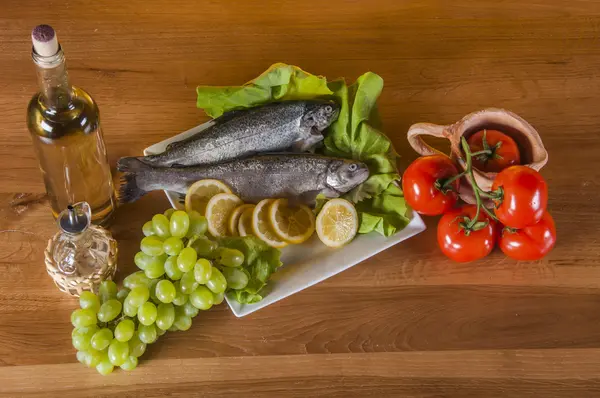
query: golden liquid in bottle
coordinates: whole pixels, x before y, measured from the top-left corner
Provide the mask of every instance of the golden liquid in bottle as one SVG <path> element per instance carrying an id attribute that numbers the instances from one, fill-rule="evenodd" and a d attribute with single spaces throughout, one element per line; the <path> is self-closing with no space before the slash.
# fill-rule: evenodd
<path id="1" fill-rule="evenodd" d="M 55 218 L 70 204 L 86 200 L 90 206 L 92 213 L 92 222 L 96 224 L 106 224 L 116 207 L 115 193 L 99 121 L 99 113 L 97 105 L 85 91 L 73 86 L 71 90 L 68 105 L 60 108 L 48 107 L 44 104 L 44 96 L 40 93 L 36 94 L 29 103 L 27 114 L 28 127 L 31 134 L 53 213 Z"/>

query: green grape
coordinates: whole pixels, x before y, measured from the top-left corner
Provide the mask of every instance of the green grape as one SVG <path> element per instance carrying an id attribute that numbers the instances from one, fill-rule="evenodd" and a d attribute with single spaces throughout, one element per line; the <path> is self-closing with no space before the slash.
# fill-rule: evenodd
<path id="1" fill-rule="evenodd" d="M 81 363 L 87 366 L 88 361 L 89 363 L 88 357 L 88 353 L 84 351 L 77 351 L 76 356 L 77 360 Z"/>
<path id="2" fill-rule="evenodd" d="M 165 261 L 164 266 L 165 272 L 166 274 L 171 280 L 176 281 L 182 278 L 183 273 L 177 266 L 177 256 L 171 256 Z"/>
<path id="3" fill-rule="evenodd" d="M 140 306 L 138 310 L 138 319 L 142 325 L 148 326 L 151 325 L 155 322 L 157 315 L 157 307 L 152 303 L 147 301 Z"/>
<path id="4" fill-rule="evenodd" d="M 127 359 L 120 367 L 122 369 L 128 371 L 130 371 L 136 368 L 138 364 L 138 360 L 137 357 L 130 355 Z"/>
<path id="5" fill-rule="evenodd" d="M 133 305 L 128 299 L 125 299 L 123 306 L 123 312 L 126 316 L 131 317 L 135 317 L 137 314 L 138 307 Z"/>
<path id="6" fill-rule="evenodd" d="M 171 332 L 176 332 L 180 330 L 174 325 L 172 326 L 166 331 Z"/>
<path id="7" fill-rule="evenodd" d="M 197 261 L 194 267 L 194 276 L 196 281 L 200 284 L 206 284 L 210 278 L 212 273 L 212 266 L 210 261 L 200 257 Z"/>
<path id="8" fill-rule="evenodd" d="M 248 275 L 243 271 L 237 268 L 231 268 L 225 267 L 222 272 L 227 282 L 227 286 L 233 289 L 237 290 L 244 289 L 248 285 L 249 279 Z"/>
<path id="9" fill-rule="evenodd" d="M 207 219 L 196 211 L 192 211 L 188 213 L 189 219 L 189 227 L 188 231 L 186 235 L 187 237 L 200 236 L 205 234 L 207 230 L 208 226 Z"/>
<path id="10" fill-rule="evenodd" d="M 133 289 L 137 287 L 147 287 L 150 282 L 150 278 L 146 276 L 144 271 L 137 271 L 124 278 L 123 283 L 124 286 L 129 289 Z"/>
<path id="11" fill-rule="evenodd" d="M 139 337 L 138 334 L 134 334 L 134 336 L 128 341 L 130 354 L 132 356 L 139 357 L 143 355 L 146 349 L 146 343 L 142 342 Z"/>
<path id="12" fill-rule="evenodd" d="M 108 347 L 110 343 L 113 339 L 113 334 L 111 330 L 107 328 L 103 328 L 94 333 L 91 339 L 91 344 L 92 348 L 96 350 L 101 351 Z"/>
<path id="13" fill-rule="evenodd" d="M 176 291 L 176 295 L 172 303 L 175 305 L 180 306 L 186 303 L 188 299 L 188 295 L 184 294 L 181 290 L 179 281 L 174 282 L 174 284 Z"/>
<path id="14" fill-rule="evenodd" d="M 118 289 L 116 284 L 112 281 L 108 280 L 106 280 L 100 283 L 99 292 L 100 301 L 103 303 L 111 299 L 117 298 L 116 297 Z"/>
<path id="15" fill-rule="evenodd" d="M 137 267 L 142 270 L 145 270 L 148 264 L 151 263 L 154 257 L 147 254 L 141 251 L 139 253 L 138 251 L 134 257 L 134 262 Z"/>
<path id="16" fill-rule="evenodd" d="M 121 302 L 116 299 L 111 299 L 102 304 L 99 311 L 97 315 L 100 322 L 108 322 L 114 319 L 121 313 L 122 307 Z"/>
<path id="17" fill-rule="evenodd" d="M 169 223 L 170 225 L 169 219 L 165 215 L 161 214 L 153 215 L 152 221 L 154 230 L 157 235 L 162 238 L 166 238 L 170 236 L 170 228 Z"/>
<path id="18" fill-rule="evenodd" d="M 197 239 L 191 243 L 190 247 L 192 247 L 196 252 L 198 257 L 203 258 L 212 258 L 213 255 L 218 247 L 217 243 L 205 237 Z"/>
<path id="19" fill-rule="evenodd" d="M 100 307 L 100 301 L 97 295 L 89 291 L 85 291 L 81 293 L 79 299 L 80 307 L 83 309 L 90 309 L 97 312 Z"/>
<path id="20" fill-rule="evenodd" d="M 166 330 L 163 330 L 158 327 L 156 327 L 157 334 L 157 338 L 165 334 L 166 332 Z"/>
<path id="21" fill-rule="evenodd" d="M 102 361 L 103 357 L 103 353 L 92 348 L 91 348 L 87 350 L 88 357 L 88 361 L 87 365 L 90 367 L 95 367 Z"/>
<path id="22" fill-rule="evenodd" d="M 178 237 L 173 236 L 168 238 L 163 242 L 163 248 L 164 252 L 171 256 L 175 256 L 179 254 L 180 252 L 184 247 L 182 240 Z"/>
<path id="23" fill-rule="evenodd" d="M 157 312 L 156 325 L 159 329 L 164 330 L 169 329 L 172 325 L 174 321 L 175 317 L 175 309 L 173 305 L 169 304 L 162 303 L 158 305 Z"/>
<path id="24" fill-rule="evenodd" d="M 191 326 L 192 322 L 192 320 L 189 316 L 183 315 L 177 315 L 175 319 L 174 324 L 178 329 L 179 330 L 184 331 L 188 330 Z"/>
<path id="25" fill-rule="evenodd" d="M 151 324 L 152 325 L 139 325 L 138 330 L 138 336 L 139 338 L 143 343 L 150 344 L 155 342 L 157 338 L 157 334 L 155 326 Z"/>
<path id="26" fill-rule="evenodd" d="M 142 228 L 142 231 L 145 236 L 150 236 L 155 235 L 155 232 L 153 228 L 153 224 L 152 221 L 145 222 Z"/>
<path id="27" fill-rule="evenodd" d="M 177 314 L 184 315 L 189 317 L 192 318 L 198 315 L 199 311 L 199 309 L 194 306 L 189 299 L 176 313 L 177 317 Z"/>
<path id="28" fill-rule="evenodd" d="M 117 300 L 121 301 L 119 302 L 124 302 L 130 292 L 130 289 L 125 287 L 121 289 L 120 289 L 117 294 Z"/>
<path id="29" fill-rule="evenodd" d="M 209 289 L 204 286 L 199 286 L 189 295 L 189 302 L 191 302 L 193 306 L 201 310 L 207 310 L 212 307 L 214 302 L 214 298 L 213 294 Z"/>
<path id="30" fill-rule="evenodd" d="M 181 237 L 179 238 L 185 237 L 189 229 L 190 221 L 188 214 L 184 211 L 178 210 L 173 213 L 170 220 L 170 232 L 172 236 Z"/>
<path id="31" fill-rule="evenodd" d="M 108 357 L 111 363 L 116 366 L 120 366 L 128 359 L 129 355 L 129 346 L 126 342 L 122 342 L 117 340 L 113 340 L 110 344 L 108 350 Z"/>
<path id="32" fill-rule="evenodd" d="M 158 257 L 155 257 L 155 260 L 150 263 L 146 268 L 144 272 L 147 278 L 154 279 L 161 277 L 165 272 L 164 263 L 165 261 Z"/>
<path id="33" fill-rule="evenodd" d="M 161 302 L 160 301 L 156 295 L 156 287 L 159 281 L 159 279 L 154 279 L 151 284 L 150 287 L 150 299 L 153 303 L 157 304 Z"/>
<path id="34" fill-rule="evenodd" d="M 158 256 L 164 253 L 163 246 L 163 241 L 159 237 L 153 236 L 149 236 L 143 238 L 140 244 L 140 248 L 142 252 L 150 256 Z"/>
<path id="35" fill-rule="evenodd" d="M 195 279 L 193 270 L 185 273 L 184 274 L 179 282 L 180 282 L 180 288 L 181 292 L 185 294 L 189 294 L 195 290 L 198 285 L 198 284 Z"/>
<path id="36" fill-rule="evenodd" d="M 197 258 L 197 254 L 195 250 L 190 247 L 185 247 L 179 254 L 177 260 L 177 265 L 180 271 L 185 272 L 192 270 L 196 262 Z"/>
<path id="37" fill-rule="evenodd" d="M 90 326 L 96 324 L 97 320 L 97 316 L 96 311 L 88 308 L 86 309 L 78 309 L 74 311 L 71 315 L 71 322 L 74 327 L 79 328 Z"/>
<path id="38" fill-rule="evenodd" d="M 149 299 L 150 295 L 149 288 L 146 286 L 137 286 L 132 289 L 127 298 L 127 300 L 132 306 L 139 307 L 143 304 Z"/>
<path id="39" fill-rule="evenodd" d="M 78 335 L 72 337 L 72 344 L 75 349 L 79 351 L 84 351 L 88 349 L 89 350 L 91 337 L 86 335 Z"/>
<path id="40" fill-rule="evenodd" d="M 156 288 L 156 295 L 158 299 L 163 303 L 171 303 L 174 299 L 177 293 L 175 288 L 172 282 L 167 280 L 162 280 L 157 283 Z"/>
<path id="41" fill-rule="evenodd" d="M 129 319 L 125 319 L 120 321 L 115 328 L 114 333 L 114 338 L 121 342 L 126 342 L 130 340 L 133 336 L 135 331 L 135 325 L 133 321 Z"/>
<path id="42" fill-rule="evenodd" d="M 227 282 L 223 274 L 219 270 L 219 269 L 213 266 L 211 277 L 206 285 L 212 292 L 216 294 L 225 292 L 227 286 Z"/>
<path id="43" fill-rule="evenodd" d="M 98 328 L 96 324 L 90 326 L 81 328 L 74 329 L 72 333 L 72 341 L 73 347 L 80 351 L 85 351 L 89 350 L 91 343 L 91 339 L 98 330 Z"/>
<path id="44" fill-rule="evenodd" d="M 164 215 L 167 219 L 170 219 L 172 215 L 175 211 L 175 209 L 173 208 L 168 208 L 170 209 L 165 210 Z"/>
<path id="45" fill-rule="evenodd" d="M 222 303 L 223 302 L 225 297 L 224 293 L 220 293 L 216 294 L 212 293 L 214 294 L 214 305 L 218 305 Z"/>
<path id="46" fill-rule="evenodd" d="M 222 265 L 228 267 L 239 267 L 243 264 L 244 260 L 244 256 L 242 252 L 238 250 L 234 249 L 224 248 L 218 248 L 216 257 L 218 262 Z"/>
<path id="47" fill-rule="evenodd" d="M 104 375 L 104 376 L 109 374 L 114 370 L 114 366 L 110 361 L 107 354 L 105 354 L 102 359 L 100 363 L 96 366 L 96 370 L 102 375 Z"/>

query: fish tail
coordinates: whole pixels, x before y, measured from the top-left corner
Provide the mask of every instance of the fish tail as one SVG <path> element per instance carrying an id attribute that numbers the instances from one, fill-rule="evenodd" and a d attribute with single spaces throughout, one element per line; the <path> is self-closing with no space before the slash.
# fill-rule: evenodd
<path id="1" fill-rule="evenodd" d="M 137 183 L 137 178 L 140 173 L 151 170 L 151 166 L 146 164 L 136 157 L 127 157 L 119 159 L 117 166 L 118 170 L 125 173 L 121 179 L 121 184 L 119 188 L 119 203 L 129 203 L 137 200 L 148 192 L 139 187 Z"/>
<path id="2" fill-rule="evenodd" d="M 120 159 L 117 163 L 117 169 L 122 172 L 133 173 L 150 170 L 151 166 L 146 163 L 148 157 L 125 157 Z"/>
<path id="3" fill-rule="evenodd" d="M 148 192 L 138 187 L 136 180 L 136 173 L 127 173 L 122 176 L 119 191 L 118 199 L 121 204 L 134 202 L 146 194 Z"/>

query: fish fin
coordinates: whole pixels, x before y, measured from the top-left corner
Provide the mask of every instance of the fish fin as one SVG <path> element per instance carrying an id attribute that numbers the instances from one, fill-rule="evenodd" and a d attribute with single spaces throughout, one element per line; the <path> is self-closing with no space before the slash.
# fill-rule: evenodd
<path id="1" fill-rule="evenodd" d="M 294 196 L 289 199 L 288 200 L 290 204 L 290 205 L 294 206 L 298 204 L 306 204 L 312 206 L 316 203 L 316 199 L 317 197 L 321 192 L 321 190 L 311 190 L 313 191 L 308 191 L 304 192 L 298 196 Z"/>
<path id="2" fill-rule="evenodd" d="M 143 171 L 150 170 L 151 166 L 146 163 L 147 157 L 124 157 L 119 159 L 117 163 L 117 169 L 122 172 L 127 172 L 134 173 Z"/>
<path id="3" fill-rule="evenodd" d="M 121 184 L 119 188 L 119 201 L 121 204 L 134 202 L 146 194 L 147 192 L 138 187 L 136 180 L 136 176 L 135 172 L 124 174 L 121 180 Z"/>
<path id="4" fill-rule="evenodd" d="M 177 193 L 177 199 L 178 203 L 185 206 L 185 199 L 186 195 L 181 193 Z"/>
<path id="5" fill-rule="evenodd" d="M 247 108 L 245 109 L 237 109 L 228 111 L 224 113 L 220 116 L 212 120 L 216 124 L 220 124 L 224 123 L 245 113 L 251 110 L 253 108 Z"/>
<path id="6" fill-rule="evenodd" d="M 182 144 L 183 140 L 181 141 L 176 141 L 171 143 L 167 145 L 164 152 L 168 152 L 176 148 Z"/>

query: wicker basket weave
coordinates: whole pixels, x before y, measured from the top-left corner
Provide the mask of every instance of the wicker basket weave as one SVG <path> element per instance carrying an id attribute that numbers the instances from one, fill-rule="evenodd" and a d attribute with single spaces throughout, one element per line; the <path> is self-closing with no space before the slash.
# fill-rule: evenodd
<path id="1" fill-rule="evenodd" d="M 102 228 L 103 233 L 107 235 L 109 239 L 109 249 L 108 262 L 91 274 L 85 276 L 75 275 L 67 275 L 61 272 L 52 257 L 52 249 L 53 243 L 62 232 L 58 232 L 54 237 L 49 240 L 45 253 L 45 262 L 47 271 L 54 281 L 56 285 L 61 291 L 77 297 L 84 291 L 91 291 L 97 293 L 100 283 L 105 280 L 112 280 L 116 272 L 117 258 L 117 243 L 110 235 L 110 233 Z M 99 226 L 94 228 L 102 229 Z"/>

